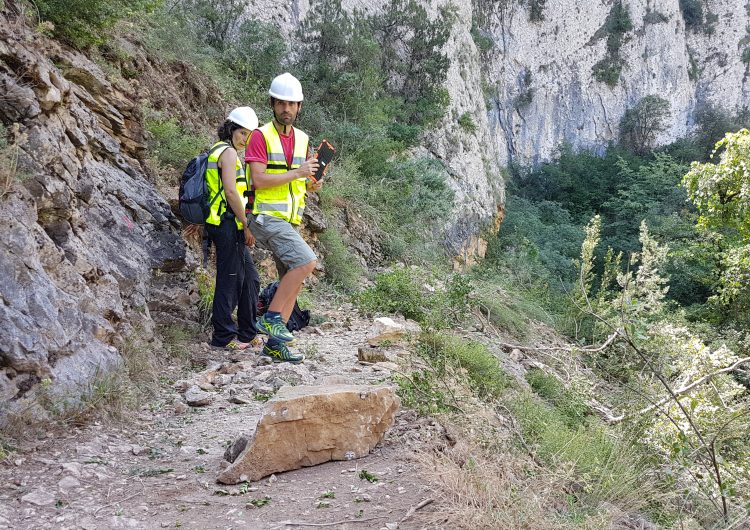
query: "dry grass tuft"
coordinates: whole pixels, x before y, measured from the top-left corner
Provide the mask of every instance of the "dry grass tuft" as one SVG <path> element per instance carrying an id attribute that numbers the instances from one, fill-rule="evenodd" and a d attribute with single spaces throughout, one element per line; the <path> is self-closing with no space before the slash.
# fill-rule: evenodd
<path id="1" fill-rule="evenodd" d="M 511 528 L 539 529 L 560 528 L 560 523 L 554 516 L 555 506 L 565 506 L 560 497 L 568 478 L 562 473 L 556 476 L 536 475 L 538 471 L 529 468 L 528 462 L 511 454 L 505 454 L 500 458 L 489 455 L 477 448 L 459 442 L 452 450 L 443 452 L 423 453 L 420 457 L 424 475 L 435 485 L 439 500 L 433 523 L 448 528 L 484 529 Z"/>

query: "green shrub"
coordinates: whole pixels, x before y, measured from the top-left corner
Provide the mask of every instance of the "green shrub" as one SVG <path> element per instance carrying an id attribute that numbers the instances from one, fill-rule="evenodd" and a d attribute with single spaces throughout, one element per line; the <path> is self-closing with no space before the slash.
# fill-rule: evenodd
<path id="1" fill-rule="evenodd" d="M 532 394 L 522 394 L 510 402 L 510 408 L 519 424 L 527 442 L 535 445 L 537 456 L 552 466 L 573 465 L 578 479 L 583 484 L 578 495 L 585 504 L 595 506 L 602 502 L 620 503 L 635 511 L 645 507 L 654 491 L 646 471 L 646 460 L 634 443 L 629 443 L 623 433 L 612 433 L 599 423 L 573 428 L 568 426 L 569 418 L 553 406 L 538 401 Z"/>
<path id="2" fill-rule="evenodd" d="M 443 391 L 439 389 L 440 384 L 437 380 L 435 373 L 429 370 L 417 370 L 408 375 L 399 374 L 393 377 L 398 386 L 397 394 L 401 397 L 403 406 L 409 408 L 415 409 L 420 415 L 427 415 L 444 412 L 449 412 L 451 409 L 448 403 L 447 397 Z"/>
<path id="3" fill-rule="evenodd" d="M 479 397 L 495 399 L 499 398 L 507 388 L 511 387 L 511 379 L 502 369 L 497 358 L 483 344 L 463 338 L 441 334 L 425 333 L 420 338 L 418 349 L 421 356 L 430 361 L 439 373 L 444 374 L 448 369 L 452 375 L 456 373 L 452 368 L 458 368 L 465 371 L 469 386 L 476 392 Z"/>
<path id="4" fill-rule="evenodd" d="M 325 275 L 332 283 L 347 292 L 352 292 L 358 288 L 363 272 L 358 263 L 357 259 L 345 245 L 338 230 L 330 224 L 329 226 L 320 236 L 320 240 L 324 248 L 324 255 Z"/>
<path id="5" fill-rule="evenodd" d="M 686 27 L 693 29 L 699 28 L 703 22 L 703 8 L 701 0 L 679 0 L 679 7 L 685 22 Z"/>
<path id="6" fill-rule="evenodd" d="M 200 267 L 195 270 L 195 278 L 198 296 L 198 308 L 199 322 L 204 330 L 209 328 L 212 315 L 214 295 L 215 291 L 215 274 L 211 273 L 213 272 Z"/>
<path id="7" fill-rule="evenodd" d="M 530 0 L 530 4 L 529 6 L 530 10 L 529 17 L 530 21 L 535 22 L 541 22 L 545 20 L 544 13 L 544 9 L 546 0 Z"/>
<path id="8" fill-rule="evenodd" d="M 472 134 L 476 132 L 477 127 L 472 116 L 469 112 L 465 112 L 459 117 L 458 122 L 459 126 L 465 131 Z"/>
<path id="9" fill-rule="evenodd" d="M 745 47 L 742 53 L 741 58 L 742 62 L 747 65 L 750 64 L 750 46 L 746 47 Z"/>
<path id="10" fill-rule="evenodd" d="M 621 0 L 617 0 L 614 4 L 603 27 L 597 33 L 598 36 L 607 35 L 607 53 L 606 57 L 595 64 L 592 70 L 595 78 L 599 81 L 604 82 L 610 86 L 615 86 L 619 80 L 620 74 L 624 64 L 620 51 L 622 45 L 625 41 L 625 34 L 633 29 L 632 22 L 628 8 L 623 4 Z"/>
<path id="11" fill-rule="evenodd" d="M 36 0 L 35 4 L 42 20 L 52 22 L 54 26 L 54 34 L 78 48 L 83 48 L 101 43 L 105 40 L 108 30 L 113 27 L 118 20 L 124 19 L 139 13 L 150 12 L 159 4 L 161 0 Z"/>
<path id="12" fill-rule="evenodd" d="M 375 285 L 355 295 L 355 302 L 361 311 L 367 314 L 383 313 L 388 314 L 399 313 L 406 318 L 422 321 L 425 313 L 422 304 L 422 296 L 420 287 L 410 270 L 405 268 L 379 274 L 375 277 Z"/>
<path id="13" fill-rule="evenodd" d="M 615 58 L 608 56 L 596 63 L 593 67 L 593 74 L 596 80 L 605 83 L 609 86 L 612 87 L 616 86 L 619 80 L 622 69 L 622 62 L 619 57 Z"/>
<path id="14" fill-rule="evenodd" d="M 486 53 L 491 50 L 494 46 L 494 42 L 492 38 L 488 36 L 476 25 L 472 25 L 471 31 L 471 35 L 474 42 L 477 47 L 482 54 Z"/>
<path id="15" fill-rule="evenodd" d="M 546 373 L 539 369 L 530 369 L 526 375 L 526 379 L 529 383 L 534 391 L 561 412 L 564 418 L 565 424 L 569 427 L 574 428 L 579 425 L 583 424 L 590 411 L 583 398 L 579 395 L 565 388 L 561 382 L 555 377 Z"/>
<path id="16" fill-rule="evenodd" d="M 670 20 L 666 15 L 659 11 L 654 9 L 647 9 L 647 12 L 643 19 L 644 24 L 655 24 L 666 23 Z"/>
<path id="17" fill-rule="evenodd" d="M 168 118 L 159 113 L 147 113 L 145 121 L 146 128 L 151 136 L 148 143 L 151 155 L 163 169 L 167 170 L 175 182 L 190 160 L 208 147 L 210 141 L 207 136 L 194 132 L 189 131 L 178 124 L 175 118 Z"/>

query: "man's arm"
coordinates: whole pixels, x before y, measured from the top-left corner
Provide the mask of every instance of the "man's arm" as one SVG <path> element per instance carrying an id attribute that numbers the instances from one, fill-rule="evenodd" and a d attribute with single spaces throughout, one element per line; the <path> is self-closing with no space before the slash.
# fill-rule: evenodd
<path id="1" fill-rule="evenodd" d="M 316 159 L 308 159 L 298 168 L 283 173 L 275 174 L 270 174 L 266 172 L 267 164 L 260 162 L 250 162 L 250 168 L 252 183 L 255 189 L 264 189 L 282 185 L 300 178 L 306 178 L 316 172 L 318 168 L 318 163 Z"/>

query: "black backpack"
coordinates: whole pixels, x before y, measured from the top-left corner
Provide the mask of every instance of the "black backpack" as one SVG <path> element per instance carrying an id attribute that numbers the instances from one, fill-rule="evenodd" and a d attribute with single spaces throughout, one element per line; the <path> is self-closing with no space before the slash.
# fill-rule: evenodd
<path id="1" fill-rule="evenodd" d="M 192 224 L 204 224 L 209 215 L 211 206 L 222 195 L 223 187 L 219 168 L 219 190 L 213 198 L 208 198 L 208 189 L 205 176 L 209 157 L 214 151 L 229 144 L 223 142 L 218 144 L 208 151 L 198 155 L 191 160 L 183 173 L 179 190 L 179 205 L 180 213 L 186 222 Z"/>
<path id="2" fill-rule="evenodd" d="M 301 309 L 295 300 L 295 305 L 287 323 L 287 329 L 290 331 L 296 331 L 308 326 L 310 319 L 310 311 Z M 275 293 L 278 287 L 279 281 L 274 281 L 264 288 L 260 293 L 257 306 L 258 310 L 258 317 L 266 312 Z"/>

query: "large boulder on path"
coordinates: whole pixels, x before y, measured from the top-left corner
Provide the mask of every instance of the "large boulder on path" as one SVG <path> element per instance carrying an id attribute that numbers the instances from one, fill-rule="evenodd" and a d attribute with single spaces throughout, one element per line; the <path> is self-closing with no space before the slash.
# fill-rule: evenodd
<path id="1" fill-rule="evenodd" d="M 395 414 L 400 406 L 400 400 L 392 388 L 363 385 L 332 385 L 327 387 L 319 386 L 285 386 L 267 403 L 253 435 L 244 451 L 236 457 L 234 463 L 219 473 L 218 482 L 226 484 L 236 484 L 246 480 L 255 481 L 271 474 L 319 464 L 333 460 L 349 460 L 366 456 L 382 439 L 386 431 L 393 423 Z"/>

